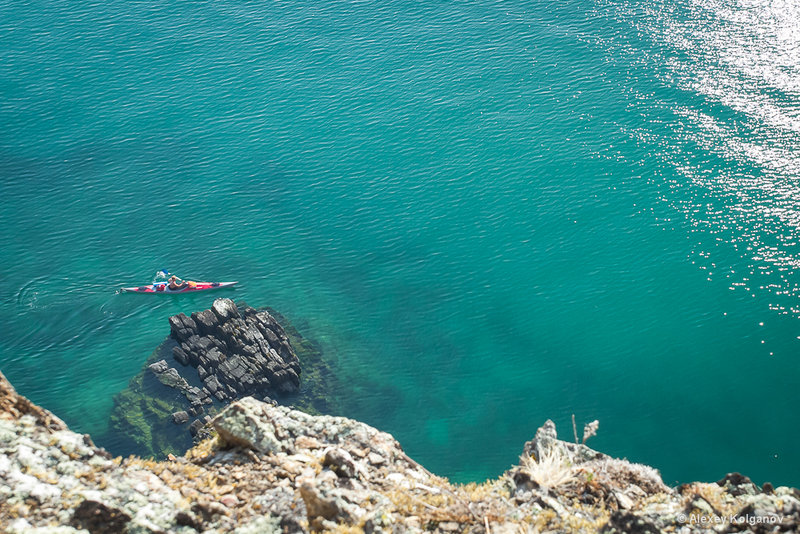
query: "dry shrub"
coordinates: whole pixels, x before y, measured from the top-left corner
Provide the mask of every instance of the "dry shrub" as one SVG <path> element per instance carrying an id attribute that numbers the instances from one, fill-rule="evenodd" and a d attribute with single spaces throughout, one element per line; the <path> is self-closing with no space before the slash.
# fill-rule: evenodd
<path id="1" fill-rule="evenodd" d="M 577 481 L 575 470 L 568 458 L 564 455 L 559 447 L 552 447 L 540 456 L 538 461 L 533 457 L 523 457 L 521 463 L 522 469 L 540 486 L 545 488 L 552 489 L 565 484 Z"/>

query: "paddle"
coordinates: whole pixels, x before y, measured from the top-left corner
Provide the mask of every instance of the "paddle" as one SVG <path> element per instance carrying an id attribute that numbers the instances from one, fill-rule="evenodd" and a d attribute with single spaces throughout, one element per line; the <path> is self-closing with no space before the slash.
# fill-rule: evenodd
<path id="1" fill-rule="evenodd" d="M 167 269 L 163 269 L 158 271 L 157 271 L 155 279 L 153 281 L 153 285 L 163 285 L 168 283 L 168 281 L 164 281 L 158 282 L 155 280 L 159 277 L 170 278 L 171 274 Z"/>
<path id="2" fill-rule="evenodd" d="M 192 281 L 188 281 L 181 278 L 169 272 L 168 269 L 163 269 L 157 272 L 157 277 L 162 276 L 168 278 L 174 276 L 181 281 L 181 289 L 188 287 L 189 288 L 195 287 L 196 283 Z M 169 283 L 169 281 L 165 281 L 161 282 L 154 282 L 153 285 L 165 285 Z"/>

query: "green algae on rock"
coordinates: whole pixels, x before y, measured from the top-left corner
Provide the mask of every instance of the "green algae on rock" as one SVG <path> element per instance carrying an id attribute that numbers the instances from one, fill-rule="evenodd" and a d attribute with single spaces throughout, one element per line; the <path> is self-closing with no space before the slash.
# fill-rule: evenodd
<path id="1" fill-rule="evenodd" d="M 170 454 L 180 454 L 193 444 L 191 436 L 182 428 L 174 424 L 170 415 L 183 409 L 183 403 L 174 389 L 160 383 L 146 368 L 132 378 L 127 388 L 115 396 L 113 409 L 110 420 L 110 430 L 114 435 L 119 451 L 114 451 L 125 455 L 134 454 L 144 457 L 163 458 Z M 165 342 L 154 352 L 155 356 L 163 352 Z"/>

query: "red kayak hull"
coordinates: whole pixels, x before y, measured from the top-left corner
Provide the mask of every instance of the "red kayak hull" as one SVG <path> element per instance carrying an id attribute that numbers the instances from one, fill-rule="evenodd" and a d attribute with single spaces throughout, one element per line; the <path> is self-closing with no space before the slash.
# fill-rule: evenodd
<path id="1" fill-rule="evenodd" d="M 154 284 L 136 287 L 123 287 L 120 291 L 135 293 L 162 294 L 171 294 L 186 293 L 226 288 L 233 286 L 239 282 L 198 282 L 190 287 L 183 288 L 178 290 L 170 290 L 165 283 Z"/>

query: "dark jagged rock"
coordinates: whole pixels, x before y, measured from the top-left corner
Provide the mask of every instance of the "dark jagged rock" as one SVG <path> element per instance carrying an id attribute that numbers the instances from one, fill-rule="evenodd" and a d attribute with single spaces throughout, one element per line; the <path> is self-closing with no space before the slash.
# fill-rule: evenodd
<path id="1" fill-rule="evenodd" d="M 222 388 L 222 386 L 216 376 L 207 376 L 203 381 L 206 389 L 212 394 L 216 393 L 216 392 Z"/>
<path id="2" fill-rule="evenodd" d="M 172 331 L 180 341 L 184 341 L 196 332 L 198 327 L 195 321 L 182 313 L 169 318 L 170 325 Z"/>
<path id="3" fill-rule="evenodd" d="M 206 310 L 198 312 L 194 312 L 191 317 L 198 327 L 192 332 L 196 335 L 205 335 L 213 333 L 218 325 L 218 320 L 211 310 Z"/>
<path id="4" fill-rule="evenodd" d="M 171 335 L 180 345 L 173 349 L 173 356 L 180 364 L 196 367 L 200 378 L 205 383 L 209 394 L 214 395 L 222 389 L 222 384 L 229 386 L 226 396 L 235 398 L 250 395 L 263 395 L 271 391 L 286 393 L 296 392 L 299 388 L 300 364 L 283 328 L 268 311 L 257 311 L 246 305 L 239 308 L 229 299 L 217 299 L 211 309 L 192 313 L 190 318 L 180 314 L 170 318 Z"/>
<path id="5" fill-rule="evenodd" d="M 198 420 L 193 421 L 190 426 L 190 431 L 193 436 L 195 436 L 204 425 L 203 421 L 202 421 L 198 419 Z"/>
<path id="6" fill-rule="evenodd" d="M 189 427 L 189 430 L 192 436 L 199 440 L 205 439 L 211 437 L 211 433 L 209 428 L 206 427 L 211 421 L 210 415 L 205 417 L 194 420 Z"/>
<path id="7" fill-rule="evenodd" d="M 180 347 L 174 347 L 172 350 L 173 356 L 178 362 L 185 366 L 189 365 L 189 355 Z"/>

